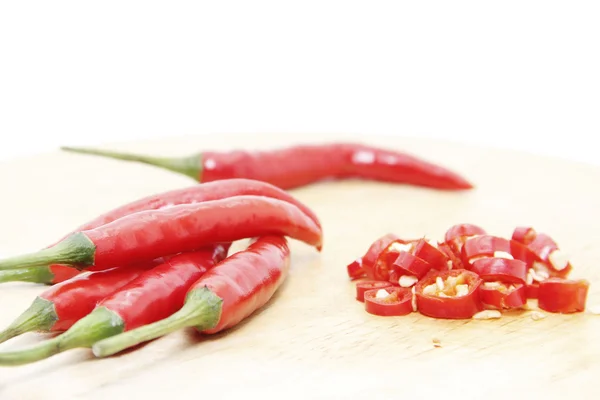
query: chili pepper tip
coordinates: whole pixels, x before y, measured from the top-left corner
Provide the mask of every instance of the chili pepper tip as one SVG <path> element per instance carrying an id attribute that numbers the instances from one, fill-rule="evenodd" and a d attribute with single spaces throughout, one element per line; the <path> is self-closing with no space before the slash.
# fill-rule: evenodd
<path id="1" fill-rule="evenodd" d="M 27 282 L 45 284 L 52 284 L 55 277 L 49 266 L 37 266 L 35 267 L 20 268 L 14 269 L 0 270 L 0 283 L 9 282 Z"/>
<path id="2" fill-rule="evenodd" d="M 205 287 L 189 291 L 187 296 L 185 305 L 178 311 L 165 319 L 99 341 L 92 346 L 92 351 L 95 356 L 100 358 L 112 355 L 141 343 L 149 341 L 186 327 L 195 327 L 199 332 L 216 326 L 219 321 L 222 309 L 223 300 L 209 289 Z"/>
<path id="3" fill-rule="evenodd" d="M 162 168 L 188 176 L 197 181 L 199 180 L 201 169 L 200 155 L 196 155 L 178 158 L 158 157 L 130 153 L 120 152 L 90 148 L 63 146 L 60 149 L 64 151 L 82 154 L 94 155 L 117 160 L 138 162 L 153 166 Z"/>
<path id="4" fill-rule="evenodd" d="M 51 328 L 58 318 L 53 303 L 40 297 L 36 297 L 36 298 L 27 310 L 19 316 L 4 330 L 0 334 L 0 344 L 12 338 L 27 332 L 38 331 L 47 331 Z"/>

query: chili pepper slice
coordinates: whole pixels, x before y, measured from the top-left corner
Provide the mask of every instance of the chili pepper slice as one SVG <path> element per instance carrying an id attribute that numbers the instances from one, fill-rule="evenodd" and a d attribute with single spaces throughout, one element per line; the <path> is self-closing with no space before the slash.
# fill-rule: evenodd
<path id="1" fill-rule="evenodd" d="M 450 227 L 446 232 L 444 236 L 444 240 L 448 243 L 453 241 L 457 239 L 467 238 L 479 235 L 485 235 L 488 233 L 481 227 L 473 224 L 465 223 L 463 224 L 457 224 Z"/>
<path id="2" fill-rule="evenodd" d="M 525 226 L 521 226 L 514 229 L 512 236 L 512 240 L 514 240 L 525 245 L 529 245 L 533 241 L 537 235 L 537 233 L 534 228 Z"/>
<path id="3" fill-rule="evenodd" d="M 362 257 L 360 257 L 348 265 L 347 266 L 347 273 L 351 280 L 359 279 L 365 276 L 365 271 L 363 267 L 363 262 Z"/>
<path id="4" fill-rule="evenodd" d="M 62 282 L 51 287 L 36 297 L 31 306 L 11 323 L 9 327 L 0 333 L 0 343 L 24 333 L 33 331 L 42 332 L 61 332 L 67 330 L 76 322 L 91 312 L 98 302 L 117 291 L 154 265 L 150 263 L 136 266 L 84 273 Z"/>
<path id="5" fill-rule="evenodd" d="M 540 262 L 546 266 L 548 274 L 552 277 L 566 278 L 570 273 L 572 269 L 572 265 L 559 248 L 555 241 L 548 235 L 543 233 L 538 233 L 532 241 L 528 244 L 528 248 L 533 252 L 538 262 Z M 540 264 L 538 268 L 542 268 Z"/>
<path id="6" fill-rule="evenodd" d="M 234 254 L 223 261 L 194 284 L 187 295 L 185 305 L 176 313 L 165 319 L 101 341 L 93 345 L 93 352 L 98 358 L 114 354 L 125 349 L 159 337 L 179 329 L 192 326 L 203 334 L 213 334 L 232 327 L 249 316 L 268 302 L 287 277 L 290 261 L 290 253 L 285 237 L 262 237 L 249 246 L 247 250 Z"/>
<path id="7" fill-rule="evenodd" d="M 412 292 L 410 289 L 398 287 L 389 287 L 387 288 L 367 290 L 364 295 L 365 311 L 371 314 L 381 316 L 402 316 L 407 315 L 413 312 L 412 301 Z"/>
<path id="8" fill-rule="evenodd" d="M 388 234 L 381 236 L 370 245 L 368 250 L 362 258 L 362 266 L 364 270 L 367 277 L 372 280 L 382 280 L 380 279 L 376 279 L 376 263 L 381 253 L 394 241 L 400 239 L 394 234 L 388 233 Z"/>
<path id="9" fill-rule="evenodd" d="M 416 284 L 415 289 L 417 308 L 424 315 L 435 318 L 452 319 L 463 319 L 470 318 L 478 312 L 483 310 L 483 306 L 481 302 L 479 290 L 483 280 L 476 274 L 467 270 L 454 270 L 442 271 L 432 270 Z"/>
<path id="10" fill-rule="evenodd" d="M 356 284 L 356 299 L 361 302 L 364 302 L 364 296 L 365 292 L 374 289 L 383 289 L 393 287 L 392 283 L 388 282 L 380 281 L 371 281 L 361 281 Z"/>
<path id="11" fill-rule="evenodd" d="M 385 249 L 381 251 L 375 263 L 373 277 L 377 280 L 388 281 L 390 278 L 390 274 L 394 267 L 394 263 L 400 253 L 408 251 L 413 251 L 415 243 L 412 241 L 407 241 L 399 239 L 396 239 L 388 245 Z"/>
<path id="12" fill-rule="evenodd" d="M 400 276 L 413 276 L 420 279 L 428 273 L 432 269 L 432 265 L 428 263 L 424 260 L 408 252 L 403 251 L 398 254 L 396 259 L 393 264 L 393 267 L 399 274 L 397 282 L 399 282 Z"/>
<path id="13" fill-rule="evenodd" d="M 417 257 L 425 261 L 430 264 L 432 268 L 439 270 L 448 270 L 448 258 L 445 254 L 432 244 L 428 241 L 424 239 L 420 239 L 415 243 L 413 254 Z"/>
<path id="14" fill-rule="evenodd" d="M 161 256 L 187 252 L 215 243 L 224 243 L 269 234 L 280 234 L 302 241 L 321 250 L 322 242 L 322 231 L 310 218 L 294 205 L 275 199 L 257 196 L 237 196 L 224 199 L 195 204 L 185 204 L 159 210 L 144 211 L 126 216 L 118 220 L 91 230 L 75 233 L 52 247 L 33 253 L 1 260 L 0 269 L 9 269 L 56 263 L 74 265 L 79 269 L 84 269 L 92 265 L 105 270 L 116 266 L 148 261 Z"/>
<path id="15" fill-rule="evenodd" d="M 480 276 L 482 279 L 487 281 L 492 280 L 504 282 L 525 284 L 527 273 L 527 266 L 525 262 L 519 260 L 511 259 L 490 257 L 488 258 L 479 259 L 473 262 L 471 270 Z"/>
<path id="16" fill-rule="evenodd" d="M 533 283 L 531 284 L 527 284 L 526 287 L 526 297 L 529 299 L 537 299 L 539 295 L 539 284 L 537 283 Z"/>
<path id="17" fill-rule="evenodd" d="M 463 264 L 460 258 L 460 254 L 454 252 L 449 244 L 445 242 L 441 242 L 443 243 L 439 243 L 438 247 L 441 252 L 443 252 L 449 261 L 448 265 L 448 269 L 465 269 Z"/>
<path id="18" fill-rule="evenodd" d="M 163 264 L 144 272 L 121 288 L 98 303 L 94 310 L 73 324 L 67 331 L 56 337 L 20 351 L 0 353 L 0 365 L 19 365 L 34 362 L 73 348 L 89 347 L 98 340 L 165 318 L 175 312 L 183 305 L 188 288 L 226 255 L 228 245 L 175 256 Z"/>
<path id="19" fill-rule="evenodd" d="M 61 147 L 64 151 L 101 156 L 121 160 L 139 162 L 168 170 L 188 176 L 200 182 L 206 182 L 236 178 L 248 178 L 271 183 L 283 189 L 290 189 L 325 180 L 356 178 L 377 181 L 408 184 L 446 190 L 461 190 L 470 189 L 474 186 L 460 175 L 445 168 L 409 154 L 356 143 L 332 143 L 285 147 L 264 151 L 233 151 L 221 152 L 209 151 L 180 158 L 155 157 L 144 155 L 89 148 Z"/>
<path id="20" fill-rule="evenodd" d="M 562 313 L 564 314 L 581 312 L 585 310 L 586 301 L 589 288 L 589 281 L 583 279 L 577 280 L 571 280 L 553 277 L 539 283 L 538 294 L 538 306 L 543 310 L 554 313 Z"/>
<path id="21" fill-rule="evenodd" d="M 483 282 L 480 289 L 480 296 L 483 304 L 488 307 L 496 309 L 514 309 L 523 307 L 527 302 L 526 286 L 520 283 L 514 284 L 506 284 L 503 282 Z"/>

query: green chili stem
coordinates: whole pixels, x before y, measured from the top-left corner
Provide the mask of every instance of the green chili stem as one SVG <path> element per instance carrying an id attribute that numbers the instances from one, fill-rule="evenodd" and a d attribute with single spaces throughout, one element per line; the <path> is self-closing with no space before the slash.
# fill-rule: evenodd
<path id="1" fill-rule="evenodd" d="M 51 284 L 54 277 L 54 275 L 47 264 L 42 266 L 30 267 L 4 270 L 0 270 L 0 283 L 9 282 L 28 282 L 46 284 Z"/>

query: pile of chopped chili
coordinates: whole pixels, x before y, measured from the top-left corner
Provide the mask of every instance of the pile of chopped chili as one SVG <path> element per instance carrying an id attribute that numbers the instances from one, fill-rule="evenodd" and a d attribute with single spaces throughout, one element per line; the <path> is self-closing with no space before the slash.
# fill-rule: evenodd
<path id="1" fill-rule="evenodd" d="M 364 303 L 365 310 L 372 314 L 384 316 L 397 316 L 418 312 L 428 317 L 449 319 L 496 318 L 505 311 L 530 309 L 533 301 L 542 310 L 552 313 L 576 313 L 585 311 L 589 284 L 588 280 L 568 278 L 573 269 L 570 261 L 551 237 L 530 227 L 517 227 L 510 238 L 490 235 L 482 227 L 469 223 L 454 225 L 445 232 L 443 241 L 438 242 L 423 238 L 405 240 L 390 232 L 374 241 L 363 256 L 351 262 L 347 267 L 347 273 L 351 280 L 356 280 L 356 299 Z"/>

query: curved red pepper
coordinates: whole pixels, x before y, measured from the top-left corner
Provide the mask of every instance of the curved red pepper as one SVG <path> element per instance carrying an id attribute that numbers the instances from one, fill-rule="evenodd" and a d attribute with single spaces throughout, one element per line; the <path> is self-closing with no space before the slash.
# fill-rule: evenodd
<path id="1" fill-rule="evenodd" d="M 538 233 L 532 241 L 528 245 L 529 248 L 535 256 L 537 261 L 542 263 L 546 266 L 551 277 L 555 277 L 566 278 L 572 270 L 572 266 L 570 262 L 562 270 L 558 270 L 552 263 L 550 259 L 552 253 L 559 250 L 558 246 L 554 240 L 550 236 L 543 233 Z"/>
<path id="2" fill-rule="evenodd" d="M 416 276 L 419 280 L 428 273 L 432 269 L 432 265 L 428 263 L 424 260 L 410 253 L 406 252 L 400 252 L 397 257 L 393 264 L 394 271 L 397 271 L 398 279 L 403 275 Z M 396 279 L 396 284 L 398 281 Z"/>
<path id="3" fill-rule="evenodd" d="M 554 313 L 572 313 L 581 312 L 585 310 L 586 301 L 590 283 L 586 280 L 570 280 L 559 278 L 550 278 L 539 283 L 538 298 L 538 306 L 543 310 Z"/>
<path id="4" fill-rule="evenodd" d="M 515 284 L 511 290 L 501 283 L 497 282 L 493 282 L 499 285 L 495 287 L 488 286 L 491 282 L 484 282 L 480 289 L 480 296 L 481 300 L 486 306 L 497 309 L 513 309 L 523 307 L 527 302 L 527 297 L 526 286 L 523 284 Z"/>
<path id="5" fill-rule="evenodd" d="M 460 258 L 460 254 L 455 253 L 449 244 L 445 242 L 441 242 L 443 243 L 439 243 L 438 247 L 441 252 L 443 252 L 450 262 L 449 269 L 465 269 L 461 259 Z"/>
<path id="6" fill-rule="evenodd" d="M 504 238 L 491 235 L 481 235 L 467 240 L 462 248 L 461 258 L 463 263 L 468 269 L 472 269 L 473 259 L 483 257 L 494 257 L 495 252 L 502 252 L 510 254 L 513 258 L 524 262 L 529 268 L 533 263 L 535 256 L 528 248 L 522 244 L 513 240 L 508 240 Z"/>
<path id="7" fill-rule="evenodd" d="M 376 279 L 389 281 L 390 275 L 395 270 L 395 262 L 400 254 L 406 251 L 414 251 L 415 241 L 408 240 L 410 241 L 398 239 L 391 243 L 380 253 L 375 265 L 375 273 L 374 275 Z"/>
<path id="8" fill-rule="evenodd" d="M 392 243 L 400 239 L 394 234 L 389 233 L 379 238 L 372 243 L 362 259 L 362 267 L 364 270 L 367 278 L 373 280 L 387 280 L 389 277 L 389 271 L 386 275 L 386 268 L 377 265 L 382 253 L 389 248 Z M 387 256 L 385 258 L 387 261 Z"/>
<path id="9" fill-rule="evenodd" d="M 525 284 L 527 273 L 527 267 L 526 263 L 520 260 L 512 259 L 490 257 L 477 260 L 473 262 L 471 270 L 480 276 L 484 280 L 498 281 Z"/>
<path id="10" fill-rule="evenodd" d="M 362 256 L 351 263 L 347 265 L 347 273 L 351 280 L 353 280 L 361 278 L 365 276 L 365 271 L 363 267 L 363 261 Z"/>
<path id="11" fill-rule="evenodd" d="M 416 242 L 413 252 L 414 255 L 430 264 L 432 268 L 439 270 L 448 270 L 448 257 L 441 251 L 437 248 L 432 245 L 426 240 L 421 239 Z"/>
<path id="12" fill-rule="evenodd" d="M 450 227 L 446 232 L 444 238 L 445 242 L 449 242 L 466 237 L 470 237 L 478 235 L 484 235 L 488 233 L 482 228 L 478 226 L 473 224 L 466 223 L 464 224 L 457 224 Z"/>
<path id="13" fill-rule="evenodd" d="M 474 236 L 485 235 L 486 231 L 477 225 L 465 223 L 467 224 L 457 224 L 449 228 L 444 235 L 444 244 L 438 247 L 450 258 L 455 269 L 463 269 L 466 267 L 462 261 L 462 249 L 466 241 Z"/>
<path id="14" fill-rule="evenodd" d="M 480 287 L 483 281 L 473 272 L 466 270 L 458 270 L 440 271 L 432 270 L 416 284 L 415 289 L 418 311 L 424 315 L 435 318 L 454 319 L 463 319 L 470 318 L 483 309 L 479 293 Z M 441 297 L 437 295 L 423 293 L 429 285 L 435 285 L 438 277 L 445 281 L 450 277 L 456 278 L 462 277 L 468 286 L 468 294 L 458 297 L 452 296 L 452 293 L 447 295 L 451 297 Z"/>
<path id="15" fill-rule="evenodd" d="M 529 244 L 534 240 L 537 235 L 537 233 L 534 228 L 530 227 L 523 226 L 515 228 L 512 235 L 512 240 L 514 240 L 525 245 Z"/>
<path id="16" fill-rule="evenodd" d="M 407 315 L 413 312 L 412 301 L 413 294 L 410 289 L 398 287 L 392 287 L 384 289 L 390 294 L 384 298 L 376 298 L 377 292 L 381 289 L 375 289 L 367 291 L 364 295 L 365 309 L 368 313 L 380 316 L 400 316 Z"/>
<path id="17" fill-rule="evenodd" d="M 377 289 L 381 289 L 393 287 L 392 283 L 388 282 L 380 281 L 361 281 L 356 284 L 356 299 L 359 301 L 364 302 L 364 296 L 365 292 L 370 290 Z"/>
<path id="18" fill-rule="evenodd" d="M 534 283 L 530 284 L 526 284 L 526 297 L 529 299 L 537 299 L 539 295 L 539 283 Z"/>

